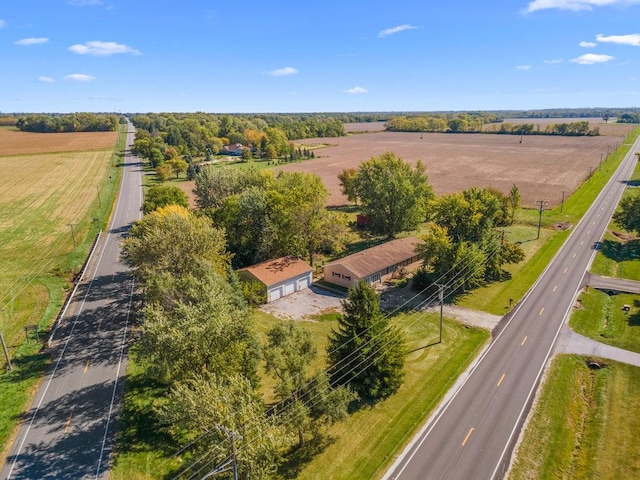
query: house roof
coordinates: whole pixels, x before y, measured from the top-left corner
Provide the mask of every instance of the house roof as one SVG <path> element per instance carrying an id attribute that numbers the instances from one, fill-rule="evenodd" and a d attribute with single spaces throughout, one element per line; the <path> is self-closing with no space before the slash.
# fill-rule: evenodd
<path id="1" fill-rule="evenodd" d="M 396 239 L 325 264 L 325 268 L 329 266 L 340 265 L 352 272 L 356 276 L 361 279 L 380 271 L 388 267 L 406 260 L 416 255 L 415 249 L 416 245 L 424 243 L 416 237 L 405 237 L 407 238 Z"/>
<path id="2" fill-rule="evenodd" d="M 250 273 L 257 279 L 268 287 L 284 281 L 312 271 L 313 269 L 310 265 L 298 257 L 292 256 L 288 256 L 270 260 L 251 266 L 239 270 L 239 272 L 246 271 Z"/>

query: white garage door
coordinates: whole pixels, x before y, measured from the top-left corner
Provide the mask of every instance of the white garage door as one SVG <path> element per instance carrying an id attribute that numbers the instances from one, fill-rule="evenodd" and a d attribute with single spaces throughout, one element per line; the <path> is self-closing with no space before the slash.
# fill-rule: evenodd
<path id="1" fill-rule="evenodd" d="M 310 278 L 306 277 L 301 279 L 298 281 L 298 290 L 301 290 L 309 287 L 309 279 Z"/>
<path id="2" fill-rule="evenodd" d="M 285 290 L 284 295 L 288 295 L 294 293 L 295 289 L 295 283 L 291 282 L 293 283 L 288 283 L 284 285 Z"/>
<path id="3" fill-rule="evenodd" d="M 271 288 L 268 292 L 268 302 L 271 302 L 276 300 L 280 298 L 281 296 L 281 289 L 282 288 L 279 287 L 272 289 Z"/>

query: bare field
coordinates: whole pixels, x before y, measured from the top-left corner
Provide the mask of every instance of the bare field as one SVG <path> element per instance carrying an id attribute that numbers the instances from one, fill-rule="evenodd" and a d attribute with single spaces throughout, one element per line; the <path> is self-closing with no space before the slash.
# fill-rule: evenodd
<path id="1" fill-rule="evenodd" d="M 315 149 L 316 159 L 278 167 L 278 170 L 310 172 L 321 176 L 331 194 L 328 204 L 334 206 L 346 204 L 348 200 L 341 194 L 337 175 L 345 169 L 358 167 L 361 162 L 389 151 L 408 162 L 414 163 L 420 158 L 426 165 L 429 178 L 437 195 L 455 192 L 474 186 L 481 187 L 494 187 L 507 193 L 514 183 L 518 186 L 522 197 L 523 206 L 533 206 L 537 200 L 546 200 L 552 206 L 560 203 L 563 191 L 567 194 L 574 191 L 606 157 L 608 152 L 613 152 L 631 130 L 629 126 L 611 125 L 613 133 L 594 137 L 525 136 L 521 143 L 518 135 L 410 133 L 400 132 L 385 132 L 369 133 L 336 138 L 305 139 L 297 142 L 304 145 L 331 143 L 330 147 Z"/>
<path id="2" fill-rule="evenodd" d="M 109 149 L 114 148 L 119 132 L 86 132 L 64 133 L 40 133 L 24 132 L 14 129 L 0 128 L 0 156 L 47 153 Z"/>

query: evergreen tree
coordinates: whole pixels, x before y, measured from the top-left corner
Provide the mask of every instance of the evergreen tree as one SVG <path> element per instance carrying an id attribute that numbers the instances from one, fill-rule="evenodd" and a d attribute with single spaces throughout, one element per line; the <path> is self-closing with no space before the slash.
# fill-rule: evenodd
<path id="1" fill-rule="evenodd" d="M 390 326 L 388 319 L 379 311 L 379 299 L 374 289 L 365 282 L 361 281 L 349 291 L 348 297 L 343 303 L 344 314 L 338 319 L 338 329 L 330 335 L 328 349 L 329 373 L 332 385 L 347 385 L 365 401 L 377 401 L 388 397 L 398 390 L 404 379 L 404 358 L 405 348 L 403 335 L 397 329 Z"/>

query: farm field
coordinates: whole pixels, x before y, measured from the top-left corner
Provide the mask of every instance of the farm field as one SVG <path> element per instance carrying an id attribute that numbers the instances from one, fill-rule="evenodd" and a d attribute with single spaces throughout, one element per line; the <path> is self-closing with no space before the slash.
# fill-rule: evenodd
<path id="1" fill-rule="evenodd" d="M 116 142 L 118 132 L 89 132 L 67 133 L 42 133 L 22 132 L 14 128 L 0 128 L 0 156 L 79 151 L 106 149 L 111 149 Z"/>
<path id="2" fill-rule="evenodd" d="M 614 151 L 630 130 L 629 126 L 619 124 L 619 135 L 604 135 L 593 137 L 525 136 L 520 144 L 520 136 L 481 134 L 429 134 L 398 132 L 378 132 L 328 139 L 322 138 L 299 140 L 302 145 L 331 144 L 327 147 L 315 149 L 316 159 L 277 167 L 284 171 L 304 171 L 320 175 L 331 193 L 328 205 L 337 206 L 348 202 L 341 193 L 337 175 L 345 169 L 358 167 L 361 162 L 389 151 L 412 163 L 420 159 L 426 164 L 427 173 L 437 195 L 460 191 L 472 186 L 497 188 L 507 193 L 514 182 L 520 190 L 523 207 L 534 207 L 536 200 L 545 199 L 551 208 L 561 202 L 563 190 L 566 196 L 578 187 L 610 152 Z"/>
<path id="3" fill-rule="evenodd" d="M 67 137 L 53 142 L 52 149 L 65 150 L 57 153 L 29 153 L 36 147 L 46 151 L 48 134 L 40 138 L 14 131 L 13 155 L 0 155 L 4 181 L 0 187 L 0 321 L 0 326 L 14 368 L 0 377 L 0 464 L 7 453 L 12 433 L 47 365 L 48 355 L 41 347 L 62 304 L 71 279 L 81 266 L 99 229 L 106 225 L 120 177 L 118 165 L 119 159 L 114 147 L 124 147 L 124 135 L 109 134 L 111 144 L 106 147 L 106 135 L 97 143 L 95 134 L 51 134 Z M 30 329 L 29 340 L 25 341 L 25 326 L 34 326 L 39 333 L 38 341 L 34 341 L 34 331 Z M 0 145 L 4 148 L 2 140 L 8 129 L 0 129 Z M 6 368 L 4 354 L 0 358 L 0 369 Z M 70 151 L 79 148 L 92 149 L 84 151 Z"/>

